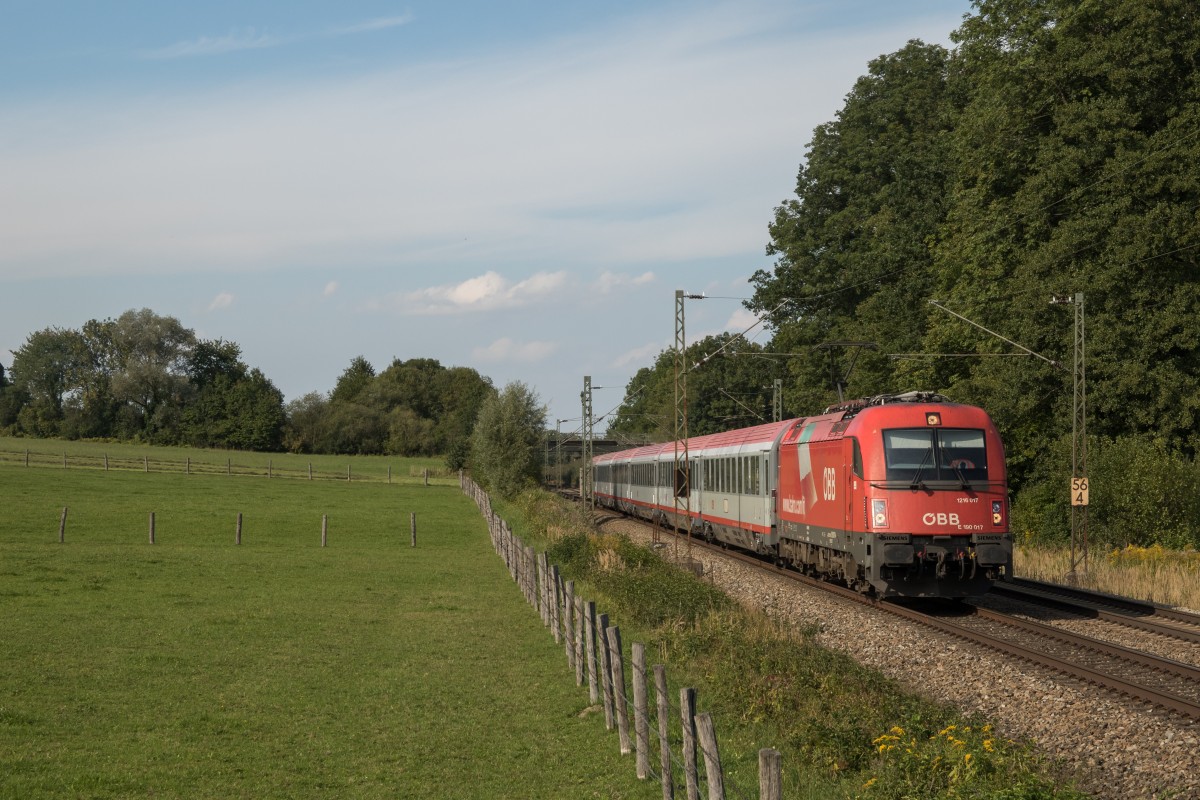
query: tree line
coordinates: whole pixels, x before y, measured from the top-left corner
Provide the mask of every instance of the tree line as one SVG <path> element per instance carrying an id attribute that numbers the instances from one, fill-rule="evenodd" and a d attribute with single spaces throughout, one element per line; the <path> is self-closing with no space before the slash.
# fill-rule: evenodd
<path id="1" fill-rule="evenodd" d="M 469 368 L 444 366 L 432 359 L 395 360 L 379 373 L 361 356 L 354 357 L 330 393 L 312 392 L 285 404 L 283 395 L 265 375 L 242 361 L 240 346 L 231 341 L 201 339 L 177 319 L 144 309 L 127 311 L 115 319 L 91 320 L 78 329 L 51 327 L 30 334 L 14 353 L 10 372 L 0 367 L 0 433 L 47 438 L 84 439 L 106 438 L 166 445 L 338 454 L 448 455 L 456 468 L 468 460 L 476 417 L 495 392 L 490 380 Z"/>
<path id="2" fill-rule="evenodd" d="M 785 415 L 815 414 L 836 400 L 840 381 L 848 398 L 925 388 L 988 409 L 1006 440 L 1017 531 L 1024 536 L 1058 538 L 1068 529 L 1066 500 L 1070 471 L 1076 297 L 1084 296 L 1093 534 L 1105 541 L 1200 546 L 1200 430 L 1200 123 L 1200 14 L 1189 0 L 1080 2 L 1073 0 L 979 0 L 945 47 L 914 41 L 871 62 L 834 118 L 813 131 L 792 197 L 781 203 L 768 227 L 774 267 L 754 274 L 749 308 L 765 319 L 770 340 L 729 351 L 691 371 L 688 416 L 692 432 L 704 432 L 735 412 L 727 395 L 755 395 L 775 377 L 785 378 Z M 672 419 L 671 354 L 634 376 L 617 429 L 648 431 L 654 419 Z M 690 346 L 687 361 L 695 366 L 718 342 Z M 1070 297 L 1066 306 L 1049 303 L 1054 295 Z M 1028 356 L 1005 338 L 1044 357 Z"/>

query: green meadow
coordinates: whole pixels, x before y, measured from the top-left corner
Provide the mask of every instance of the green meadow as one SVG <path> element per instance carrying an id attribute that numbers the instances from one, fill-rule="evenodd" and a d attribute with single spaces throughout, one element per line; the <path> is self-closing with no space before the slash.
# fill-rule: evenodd
<path id="1" fill-rule="evenodd" d="M 658 784 L 636 782 L 632 763 L 588 707 L 586 690 L 576 689 L 562 653 L 523 599 L 492 549 L 477 509 L 448 477 L 423 487 L 421 462 L 390 460 L 407 481 L 331 481 L 70 468 L 0 464 L 0 797 L 343 797 L 466 798 L 659 797 Z M 62 507 L 69 508 L 64 544 L 58 543 Z M 243 514 L 242 545 L 235 545 L 236 514 Z M 149 512 L 155 513 L 156 543 L 148 543 Z M 410 545 L 410 518 L 417 514 L 417 548 Z M 321 547 L 321 516 L 328 517 L 328 546 Z M 377 477 L 386 460 L 368 465 Z"/>

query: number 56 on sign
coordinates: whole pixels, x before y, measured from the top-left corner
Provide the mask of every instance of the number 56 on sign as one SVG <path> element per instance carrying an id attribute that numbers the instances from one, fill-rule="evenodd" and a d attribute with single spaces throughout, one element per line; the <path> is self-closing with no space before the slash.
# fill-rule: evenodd
<path id="1" fill-rule="evenodd" d="M 1089 486 L 1087 477 L 1075 477 L 1071 479 L 1071 506 L 1087 506 L 1089 501 Z"/>

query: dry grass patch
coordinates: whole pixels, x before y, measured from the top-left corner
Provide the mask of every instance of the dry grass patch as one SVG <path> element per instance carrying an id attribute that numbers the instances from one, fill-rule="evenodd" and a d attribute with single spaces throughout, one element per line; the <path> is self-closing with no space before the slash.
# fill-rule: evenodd
<path id="1" fill-rule="evenodd" d="M 1160 546 L 1140 547 L 1131 545 L 1126 548 L 1091 552 L 1087 572 L 1077 575 L 1078 584 L 1083 587 L 1138 599 L 1200 610 L 1200 552 L 1192 550 L 1182 551 L 1165 549 Z M 1071 554 L 1069 548 L 1054 548 L 1019 546 L 1014 554 L 1015 572 L 1019 577 L 1063 583 L 1070 570 Z"/>

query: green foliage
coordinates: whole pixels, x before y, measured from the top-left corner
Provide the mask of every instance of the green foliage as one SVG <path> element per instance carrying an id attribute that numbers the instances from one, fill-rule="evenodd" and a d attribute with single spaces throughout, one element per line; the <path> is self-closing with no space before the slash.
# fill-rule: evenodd
<path id="1" fill-rule="evenodd" d="M 494 391 L 489 380 L 470 368 L 446 368 L 434 359 L 395 360 L 379 375 L 361 355 L 353 360 L 328 398 L 313 392 L 288 404 L 288 424 L 283 439 L 289 452 L 388 454 L 409 456 L 456 452 L 461 454 L 466 447 L 482 402 Z M 466 463 L 461 459 L 455 469 Z"/>
<path id="2" fill-rule="evenodd" d="M 335 402 L 348 403 L 355 402 L 373 382 L 376 376 L 374 368 L 362 355 L 355 357 L 347 368 L 343 371 L 330 395 L 330 401 Z"/>
<path id="3" fill-rule="evenodd" d="M 50 328 L 31 334 L 14 355 L 15 386 L 0 397 L 0 426 L 15 424 L 18 432 L 38 437 L 89 438 L 119 438 L 160 443 L 275 450 L 281 446 L 283 419 L 282 396 L 263 374 L 239 361 L 240 348 L 233 342 L 199 340 L 175 318 L 156 315 L 148 309 L 127 311 L 115 320 L 90 320 L 78 330 Z"/>
<path id="4" fill-rule="evenodd" d="M 689 365 L 688 390 L 689 435 L 699 435 L 772 421 L 773 379 L 781 376 L 781 361 L 770 358 L 758 344 L 744 342 L 730 334 L 720 334 L 703 338 L 687 347 L 686 358 Z M 659 354 L 653 368 L 641 368 L 626 386 L 626 399 L 607 428 L 612 433 L 639 435 L 658 441 L 670 440 L 674 433 L 674 351 L 669 349 Z"/>
<path id="5" fill-rule="evenodd" d="M 896 725 L 873 740 L 874 753 L 870 767 L 871 776 L 855 796 L 862 799 L 899 800 L 912 797 L 993 800 L 1083 800 L 1087 795 L 1054 784 L 1040 775 L 1040 762 L 1029 749 L 998 737 L 989 725 L 949 724 L 937 731 L 909 730 Z"/>
<path id="6" fill-rule="evenodd" d="M 1173 549 L 1200 549 L 1200 467 L 1194 459 L 1171 450 L 1163 441 L 1143 436 L 1123 436 L 1115 438 L 1090 437 L 1088 450 L 1089 495 L 1088 520 L 1089 541 L 1096 546 L 1119 550 L 1130 545 L 1144 547 L 1156 544 Z M 1048 473 L 1027 484 L 1015 498 L 1012 517 L 1014 533 L 1031 543 L 1060 544 L 1069 539 L 1070 527 L 1068 492 L 1070 477 L 1070 437 L 1063 437 L 1053 449 L 1056 456 Z"/>
<path id="7" fill-rule="evenodd" d="M 546 409 L 541 404 L 535 392 L 521 382 L 509 383 L 501 392 L 485 399 L 480 410 L 472 438 L 470 462 L 476 480 L 502 497 L 513 497 L 524 488 L 537 480 L 542 462 L 542 434 L 545 425 Z"/>

